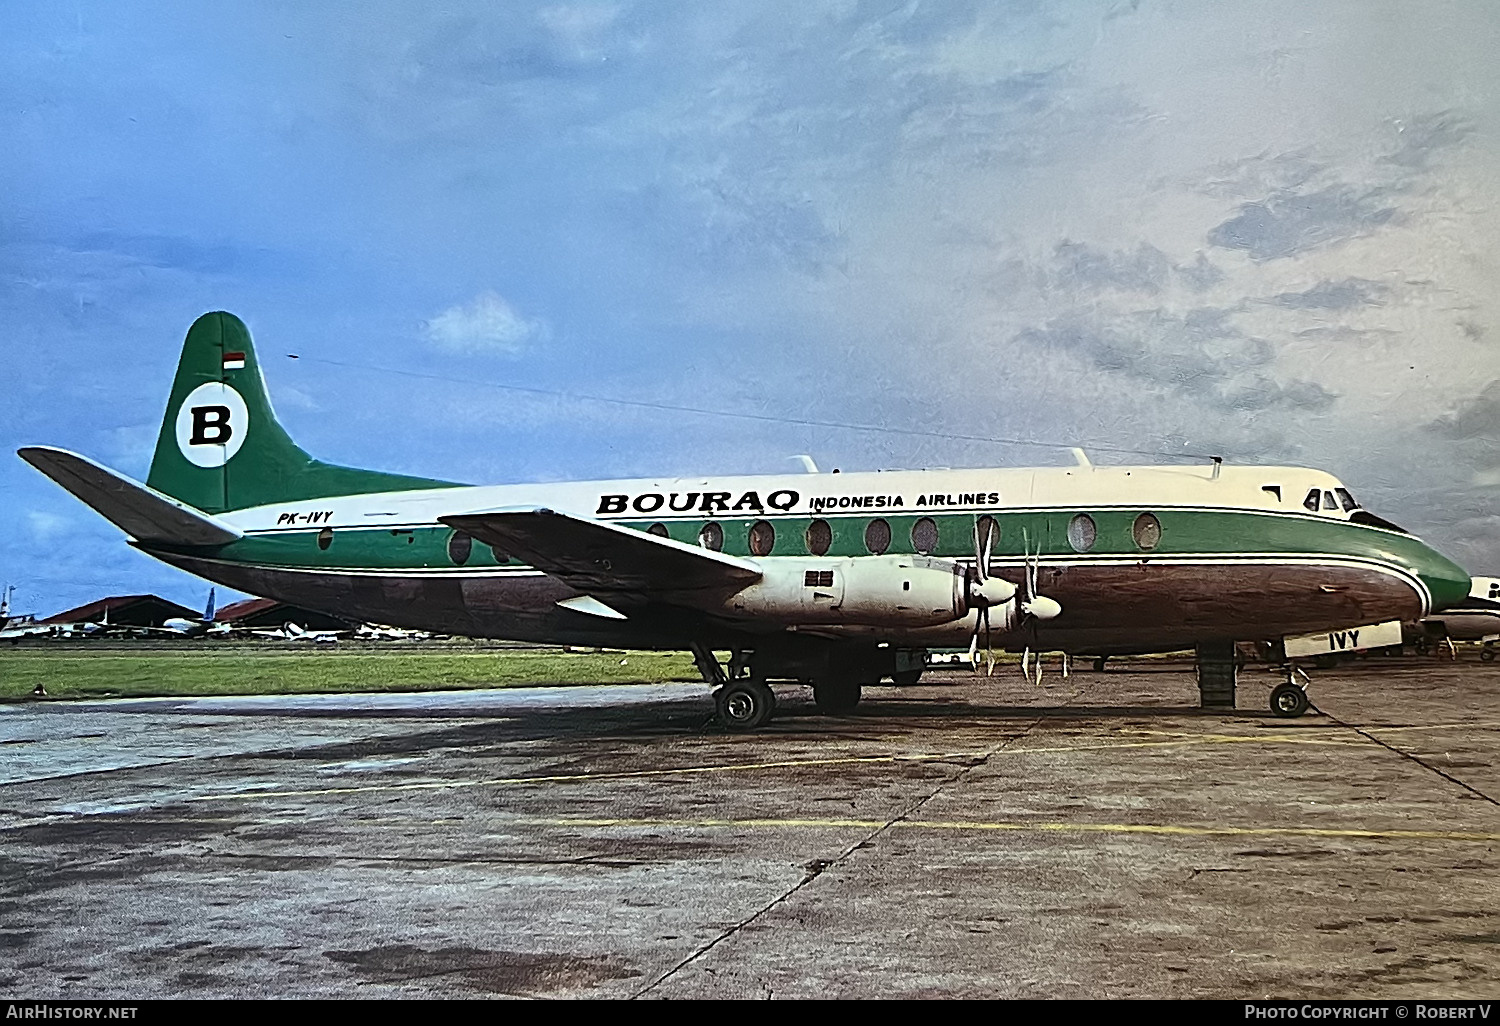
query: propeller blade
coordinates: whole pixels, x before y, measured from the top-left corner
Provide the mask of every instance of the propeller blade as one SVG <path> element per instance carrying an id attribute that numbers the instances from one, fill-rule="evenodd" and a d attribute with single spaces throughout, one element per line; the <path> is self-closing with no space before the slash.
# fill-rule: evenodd
<path id="1" fill-rule="evenodd" d="M 980 581 L 984 582 L 988 579 L 990 562 L 996 528 L 993 522 L 990 522 L 982 540 L 982 545 L 979 550 Z"/>
<path id="2" fill-rule="evenodd" d="M 973 530 L 976 559 L 976 580 L 981 587 L 987 580 L 988 561 L 985 557 L 983 540 L 980 534 L 980 521 L 976 518 Z"/>
<path id="3" fill-rule="evenodd" d="M 984 638 L 988 665 L 987 676 L 993 676 L 996 663 L 991 637 L 990 616 L 988 606 L 982 611 Z"/>
<path id="4" fill-rule="evenodd" d="M 1023 601 L 1028 601 L 1031 597 L 1030 550 L 1028 532 L 1023 527 L 1023 579 L 1021 589 Z"/>

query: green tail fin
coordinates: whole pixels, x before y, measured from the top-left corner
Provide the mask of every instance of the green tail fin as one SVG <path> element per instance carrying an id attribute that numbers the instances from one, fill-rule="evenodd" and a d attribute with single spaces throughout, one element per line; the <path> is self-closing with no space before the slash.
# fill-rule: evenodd
<path id="1" fill-rule="evenodd" d="M 147 481 L 154 488 L 210 514 L 278 502 L 342 495 L 452 486 L 450 482 L 335 466 L 315 460 L 292 441 L 273 413 L 248 329 L 235 315 L 214 311 L 198 318 L 188 330 Z"/>

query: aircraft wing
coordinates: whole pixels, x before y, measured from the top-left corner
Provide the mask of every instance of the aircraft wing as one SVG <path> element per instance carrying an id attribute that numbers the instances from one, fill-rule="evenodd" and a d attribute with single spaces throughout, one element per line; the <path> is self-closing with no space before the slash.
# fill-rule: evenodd
<path id="1" fill-rule="evenodd" d="M 631 529 L 545 508 L 510 508 L 439 517 L 442 522 L 523 560 L 588 595 L 689 602 L 709 596 L 726 597 L 761 579 L 761 569 L 752 561 Z"/>

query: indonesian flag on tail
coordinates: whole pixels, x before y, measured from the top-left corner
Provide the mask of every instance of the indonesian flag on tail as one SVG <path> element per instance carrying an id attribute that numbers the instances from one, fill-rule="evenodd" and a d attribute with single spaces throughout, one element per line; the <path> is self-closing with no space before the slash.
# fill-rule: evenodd
<path id="1" fill-rule="evenodd" d="M 242 369 L 245 365 L 246 354 L 243 352 L 224 352 L 223 357 L 223 370 L 227 371 L 232 370 Z"/>

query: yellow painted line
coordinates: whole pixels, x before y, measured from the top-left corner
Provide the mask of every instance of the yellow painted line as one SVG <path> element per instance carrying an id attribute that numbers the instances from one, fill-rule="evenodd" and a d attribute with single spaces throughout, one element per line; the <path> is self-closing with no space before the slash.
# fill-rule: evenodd
<path id="1" fill-rule="evenodd" d="M 1274 736 L 1268 737 L 1225 735 L 1156 741 L 1126 742 L 1105 742 L 1095 745 L 1005 748 L 989 752 L 962 752 L 771 761 L 682 767 L 647 770 L 507 777 L 467 780 L 417 782 L 400 784 L 378 784 L 310 789 L 245 791 L 191 796 L 186 801 L 200 802 L 329 796 L 343 794 L 383 793 L 458 789 L 491 786 L 497 787 L 539 784 L 642 779 L 755 771 L 771 769 L 794 769 L 843 765 L 867 765 L 935 762 L 966 759 L 995 758 L 1006 755 L 1068 753 L 1120 748 L 1164 748 L 1203 744 L 1250 741 L 1277 743 L 1353 746 L 1370 743 Z"/>
<path id="2" fill-rule="evenodd" d="M 1198 744 L 1266 743 L 1271 744 L 1304 744 L 1351 747 L 1375 747 L 1372 742 L 1362 739 L 1319 737 L 1306 737 L 1295 735 L 1252 735 L 1183 733 L 1174 735 L 1168 734 L 1172 739 L 1161 741 L 1119 742 L 1105 741 L 1098 744 L 1007 749 L 995 754 L 1048 752 L 1089 751 L 1111 748 L 1133 748 L 1168 747 Z"/>
<path id="3" fill-rule="evenodd" d="M 507 786 L 546 783 L 562 783 L 617 779 L 621 780 L 786 768 L 799 768 L 845 764 L 891 764 L 901 762 L 928 762 L 980 757 L 985 753 L 947 753 L 772 761 L 751 763 L 692 766 L 651 770 L 508 777 L 473 780 L 441 781 L 401 784 L 382 784 L 302 790 L 237 792 L 194 796 L 186 800 L 195 802 L 280 797 L 296 797 L 362 793 L 452 789 L 488 786 Z"/>
<path id="4" fill-rule="evenodd" d="M 1379 726 L 1357 725 L 1361 729 L 1373 732 L 1397 732 L 1457 729 L 1464 729 L 1491 730 L 1500 729 L 1500 720 L 1489 722 L 1463 722 L 1439 724 L 1398 726 Z"/>
<path id="5" fill-rule="evenodd" d="M 855 819 L 651 819 L 544 817 L 505 818 L 507 824 L 571 828 L 680 829 L 846 829 L 873 830 L 883 828 L 946 831 L 1037 833 L 1136 834 L 1178 836 L 1299 837 L 1404 840 L 1444 840 L 1483 843 L 1500 842 L 1500 833 L 1456 831 L 1387 830 L 1344 828 L 1255 827 L 1008 821 L 859 820 Z"/>

